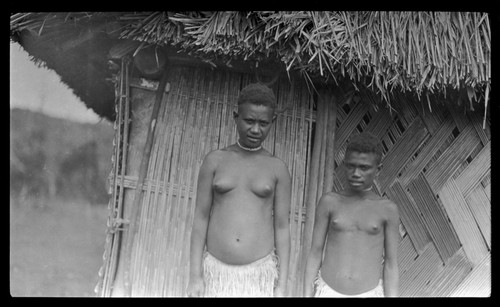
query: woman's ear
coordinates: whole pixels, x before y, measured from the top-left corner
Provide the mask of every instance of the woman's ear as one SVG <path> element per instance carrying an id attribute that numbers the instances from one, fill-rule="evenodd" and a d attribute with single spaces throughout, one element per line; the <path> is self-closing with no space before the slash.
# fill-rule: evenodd
<path id="1" fill-rule="evenodd" d="M 235 111 L 233 111 L 233 118 L 236 120 L 238 118 L 239 114 Z"/>

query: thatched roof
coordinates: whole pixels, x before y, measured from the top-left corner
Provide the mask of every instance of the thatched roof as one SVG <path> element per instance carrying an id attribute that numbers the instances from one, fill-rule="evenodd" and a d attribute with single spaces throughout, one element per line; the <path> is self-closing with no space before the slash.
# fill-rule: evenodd
<path id="1" fill-rule="evenodd" d="M 27 13 L 11 15 L 11 38 L 17 41 L 37 60 L 41 61 L 61 75 L 61 79 L 92 108 L 103 108 L 97 100 L 112 99 L 112 85 L 102 82 L 112 74 L 105 62 L 111 48 L 125 40 L 172 47 L 207 62 L 231 65 L 231 61 L 242 61 L 253 64 L 268 61 L 278 63 L 288 72 L 299 72 L 312 84 L 328 83 L 349 80 L 356 88 L 367 87 L 379 93 L 389 103 L 392 90 L 412 92 L 420 96 L 444 95 L 453 91 L 468 100 L 471 110 L 476 103 L 487 107 L 491 83 L 491 33 L 488 13 L 464 12 L 337 12 L 329 11 L 313 12 L 233 12 L 218 11 L 214 12 L 185 12 Z M 109 95 L 90 94 L 89 88 L 95 92 L 102 87 Z M 88 78 L 94 74 L 96 84 L 90 84 Z M 97 110 L 99 114 L 109 115 L 110 110 Z"/>

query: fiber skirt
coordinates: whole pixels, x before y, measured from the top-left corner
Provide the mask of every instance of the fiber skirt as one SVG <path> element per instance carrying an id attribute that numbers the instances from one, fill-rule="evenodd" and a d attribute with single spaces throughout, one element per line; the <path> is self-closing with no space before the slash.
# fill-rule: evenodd
<path id="1" fill-rule="evenodd" d="M 316 290 L 315 293 L 315 297 L 373 297 L 384 297 L 383 283 L 381 279 L 379 284 L 373 289 L 366 292 L 354 295 L 350 295 L 342 294 L 336 291 L 329 286 L 322 278 L 320 272 L 315 281 L 315 286 Z"/>
<path id="2" fill-rule="evenodd" d="M 275 284 L 278 277 L 278 269 L 279 263 L 278 258 L 274 251 L 268 255 L 254 262 L 243 265 L 233 265 L 222 262 L 206 251 L 204 256 L 203 267 L 203 271 L 205 283 L 205 297 L 273 297 Z"/>

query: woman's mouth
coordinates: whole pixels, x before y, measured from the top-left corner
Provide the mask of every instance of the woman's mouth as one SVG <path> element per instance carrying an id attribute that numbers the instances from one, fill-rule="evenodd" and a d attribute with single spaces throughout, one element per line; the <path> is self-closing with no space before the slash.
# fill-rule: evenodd
<path id="1" fill-rule="evenodd" d="M 252 137 L 248 136 L 247 138 L 249 142 L 253 143 L 257 143 L 261 140 L 260 139 L 256 137 Z"/>

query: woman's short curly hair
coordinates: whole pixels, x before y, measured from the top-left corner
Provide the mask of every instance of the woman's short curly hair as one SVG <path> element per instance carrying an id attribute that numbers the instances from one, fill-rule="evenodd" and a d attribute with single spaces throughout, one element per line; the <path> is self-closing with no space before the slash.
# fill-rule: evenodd
<path id="1" fill-rule="evenodd" d="M 252 83 L 243 88 L 240 93 L 238 99 L 238 106 L 243 104 L 248 103 L 256 105 L 262 105 L 271 107 L 275 111 L 277 107 L 276 97 L 271 89 L 267 86 L 263 84 L 259 83 Z"/>
<path id="2" fill-rule="evenodd" d="M 370 153 L 374 153 L 378 159 L 376 161 L 378 165 L 382 161 L 383 149 L 382 144 L 379 138 L 369 132 L 364 132 L 359 134 L 352 137 L 349 141 L 347 145 L 346 152 L 346 156 L 348 152 Z"/>

